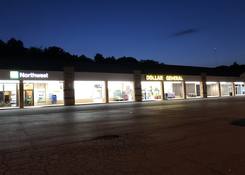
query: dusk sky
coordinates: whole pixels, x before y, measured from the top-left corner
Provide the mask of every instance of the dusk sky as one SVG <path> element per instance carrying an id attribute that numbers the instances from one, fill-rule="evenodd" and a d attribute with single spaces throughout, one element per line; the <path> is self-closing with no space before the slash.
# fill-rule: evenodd
<path id="1" fill-rule="evenodd" d="M 235 61 L 241 64 L 245 64 L 245 1 L 241 0 L 147 0 L 63 0 L 56 1 L 45 0 L 0 0 L 0 39 L 6 41 L 13 37 L 24 42 L 26 47 L 34 46 L 39 47 L 58 46 L 73 54 L 84 54 L 92 58 L 97 53 L 101 53 L 105 56 L 132 56 L 139 59 L 153 59 L 168 64 L 204 66 L 229 65 Z"/>

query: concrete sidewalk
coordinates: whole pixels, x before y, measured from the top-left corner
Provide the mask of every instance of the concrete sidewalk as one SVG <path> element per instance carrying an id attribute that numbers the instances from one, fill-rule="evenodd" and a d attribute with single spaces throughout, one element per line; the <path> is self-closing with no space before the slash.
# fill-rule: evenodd
<path id="1" fill-rule="evenodd" d="M 14 116 L 19 115 L 19 116 L 23 115 L 44 114 L 54 113 L 73 112 L 77 111 L 98 110 L 108 110 L 113 109 L 143 107 L 151 106 L 166 105 L 174 105 L 179 104 L 186 103 L 190 104 L 198 102 L 199 103 L 200 101 L 205 103 L 207 101 L 220 102 L 225 101 L 227 100 L 231 102 L 234 101 L 245 100 L 245 97 L 241 96 L 236 96 L 238 97 L 223 97 L 221 98 L 217 97 L 210 98 L 206 98 L 184 99 L 168 100 L 160 101 L 156 101 L 134 102 L 119 102 L 104 104 L 87 104 L 72 106 L 45 106 L 33 107 L 29 107 L 22 109 L 16 108 L 12 108 L 0 109 L 0 117 L 3 116 Z"/>

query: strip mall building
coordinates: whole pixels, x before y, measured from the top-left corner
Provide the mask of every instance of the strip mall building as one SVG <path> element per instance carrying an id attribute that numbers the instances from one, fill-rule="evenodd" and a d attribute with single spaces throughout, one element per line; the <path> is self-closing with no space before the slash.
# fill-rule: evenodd
<path id="1" fill-rule="evenodd" d="M 4 69 L 0 70 L 0 108 L 21 108 L 39 106 L 66 105 L 88 104 L 99 103 L 129 102 L 154 101 L 181 99 L 206 98 L 232 96 L 240 96 L 245 95 L 245 78 L 244 74 L 237 76 L 224 76 L 208 75 L 204 73 L 197 75 L 188 75 L 184 73 L 173 74 L 171 73 L 143 73 L 140 71 L 135 71 L 132 73 L 84 72 L 77 72 L 71 67 L 67 67 L 62 71 L 46 71 L 24 70 L 10 70 Z"/>

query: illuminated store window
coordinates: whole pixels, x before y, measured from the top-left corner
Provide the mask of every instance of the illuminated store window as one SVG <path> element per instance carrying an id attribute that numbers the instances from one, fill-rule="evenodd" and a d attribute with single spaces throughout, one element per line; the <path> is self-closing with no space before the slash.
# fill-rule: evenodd
<path id="1" fill-rule="evenodd" d="M 134 101 L 134 87 L 133 82 L 127 81 L 108 81 L 109 100 L 109 102 L 113 102 L 128 101 Z"/>
<path id="2" fill-rule="evenodd" d="M 183 85 L 182 81 L 164 81 L 164 88 L 165 98 L 168 99 L 182 99 L 184 97 L 183 92 Z"/>
<path id="3" fill-rule="evenodd" d="M 152 100 L 161 100 L 162 98 L 162 87 L 161 82 L 155 81 L 143 81 L 141 82 L 142 94 L 142 99 L 143 101 Z"/>
<path id="4" fill-rule="evenodd" d="M 200 82 L 191 81 L 187 81 L 185 82 L 186 84 L 186 97 L 189 98 L 197 98 L 201 97 L 200 88 Z"/>
<path id="5" fill-rule="evenodd" d="M 218 97 L 219 95 L 219 87 L 218 82 L 206 82 L 207 88 L 207 96 L 210 97 Z"/>
<path id="6" fill-rule="evenodd" d="M 105 82 L 103 81 L 76 81 L 74 82 L 75 98 L 75 103 L 78 104 L 99 103 L 104 103 L 106 102 L 105 91 Z"/>
<path id="7" fill-rule="evenodd" d="M 61 81 L 24 81 L 24 105 L 27 106 L 35 106 L 54 105 L 60 105 L 64 104 L 64 97 L 63 82 Z"/>
<path id="8" fill-rule="evenodd" d="M 18 105 L 18 90 L 19 82 L 17 81 L 3 80 L 5 81 L 0 81 L 0 108 L 9 107 L 17 107 Z"/>
<path id="9" fill-rule="evenodd" d="M 235 95 L 245 95 L 245 86 L 243 82 L 235 82 Z"/>
<path id="10" fill-rule="evenodd" d="M 221 92 L 221 96 L 232 96 L 233 92 L 233 86 L 232 82 L 220 82 Z"/>

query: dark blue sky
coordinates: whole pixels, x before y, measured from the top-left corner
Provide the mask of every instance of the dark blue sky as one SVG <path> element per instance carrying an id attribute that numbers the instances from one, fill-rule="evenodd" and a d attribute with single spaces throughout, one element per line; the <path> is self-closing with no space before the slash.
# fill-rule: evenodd
<path id="1" fill-rule="evenodd" d="M 46 47 L 54 45 L 61 47 L 74 54 L 83 54 L 92 57 L 99 52 L 106 56 L 132 56 L 141 59 L 152 59 L 169 64 L 207 66 L 214 66 L 222 64 L 231 64 L 235 61 L 241 64 L 245 64 L 245 2 L 241 0 L 165 0 L 66 0 L 59 0 L 55 1 L 49 0 L 0 0 L 0 39 L 5 41 L 13 37 L 22 40 L 27 47 L 33 46 L 38 47 Z"/>

